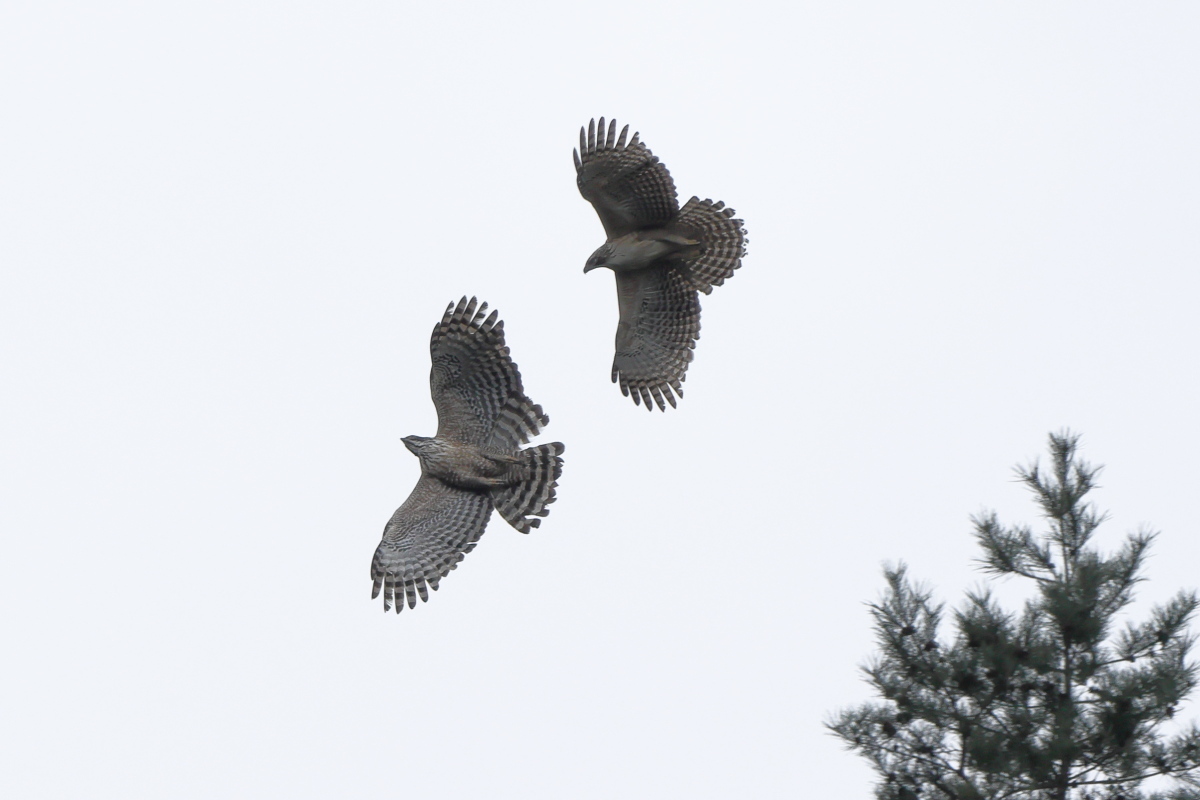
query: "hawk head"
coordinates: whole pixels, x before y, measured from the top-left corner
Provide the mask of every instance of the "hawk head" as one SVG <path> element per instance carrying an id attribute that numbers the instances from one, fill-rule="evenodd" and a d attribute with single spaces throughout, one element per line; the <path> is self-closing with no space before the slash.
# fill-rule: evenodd
<path id="1" fill-rule="evenodd" d="M 594 251 L 586 263 L 584 273 L 599 267 L 607 267 L 619 272 L 636 270 L 650 267 L 661 259 L 671 257 L 687 248 L 696 246 L 700 242 L 664 231 L 636 231 L 614 239 L 610 240 Z"/>
<path id="2" fill-rule="evenodd" d="M 615 247 L 610 243 L 606 243 L 597 249 L 588 259 L 583 270 L 585 274 L 593 269 L 601 267 L 611 266 L 610 261 L 615 254 Z"/>
<path id="3" fill-rule="evenodd" d="M 402 441 L 410 452 L 419 457 L 423 452 L 427 450 L 433 439 L 429 437 L 413 436 L 402 437 Z"/>

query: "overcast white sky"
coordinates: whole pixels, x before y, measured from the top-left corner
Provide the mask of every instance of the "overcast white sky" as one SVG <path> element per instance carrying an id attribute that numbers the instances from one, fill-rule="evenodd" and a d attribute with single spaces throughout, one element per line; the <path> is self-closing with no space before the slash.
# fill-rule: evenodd
<path id="1" fill-rule="evenodd" d="M 856 669 L 874 649 L 865 604 L 881 591 L 880 563 L 901 558 L 950 601 L 977 581 L 968 515 L 992 507 L 1011 523 L 1035 518 L 1010 469 L 1042 452 L 1047 431 L 1067 426 L 1083 433 L 1086 456 L 1109 465 L 1097 500 L 1113 511 L 1104 544 L 1143 523 L 1163 531 L 1140 596 L 1147 602 L 1200 583 L 1196 506 L 1200 327 L 1200 7 L 1190 3 L 687 3 L 478 4 L 189 2 L 8 3 L 0 11 L 0 673 L 0 790 L 18 798 L 441 796 L 451 798 L 870 797 L 871 771 L 821 729 L 829 712 L 870 697 Z M 544 439 L 568 444 L 558 501 L 542 528 L 524 537 L 499 520 L 429 602 L 396 618 L 370 599 L 369 562 L 383 525 L 420 472 L 399 437 L 434 432 L 427 337 L 447 302 L 474 293 L 499 308 L 528 392 L 552 417 Z M 704 300 L 703 333 L 678 412 L 646 414 L 608 382 L 617 311 L 611 274 L 581 272 L 603 229 L 576 189 L 570 153 L 580 124 L 603 114 L 631 124 L 671 169 L 681 194 L 725 200 L 747 221 L 751 252 L 738 276 Z"/>

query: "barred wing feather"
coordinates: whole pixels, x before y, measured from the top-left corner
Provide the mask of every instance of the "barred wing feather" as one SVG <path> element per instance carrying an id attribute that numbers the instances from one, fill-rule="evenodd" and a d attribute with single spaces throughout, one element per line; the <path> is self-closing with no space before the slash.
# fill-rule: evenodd
<path id="1" fill-rule="evenodd" d="M 683 273 L 672 267 L 661 267 L 616 274 L 620 318 L 616 336 L 612 380 L 619 383 L 623 393 L 652 411 L 652 402 L 665 411 L 665 403 L 676 406 L 674 394 L 682 397 L 682 383 L 700 331 L 700 306 L 697 293 Z"/>
<path id="2" fill-rule="evenodd" d="M 440 581 L 473 549 L 485 530 L 493 506 L 486 494 L 453 488 L 434 478 L 422 476 L 408 498 L 387 524 L 372 561 L 371 570 L 373 600 L 383 591 L 385 612 L 394 605 L 398 614 L 406 601 L 410 609 L 415 607 L 418 595 L 422 601 L 428 600 L 428 588 L 437 589 Z"/>
<path id="3" fill-rule="evenodd" d="M 615 119 L 605 131 L 605 119 L 600 117 L 598 130 L 594 119 L 588 126 L 587 133 L 581 128 L 579 150 L 574 153 L 578 187 L 583 197 L 593 205 L 602 222 L 609 240 L 640 229 L 663 226 L 672 220 L 679 210 L 675 186 L 668 170 L 639 138 L 637 133 L 627 142 L 628 125 L 617 136 Z"/>
<path id="4" fill-rule="evenodd" d="M 456 304 L 451 303 L 431 336 L 431 393 L 438 415 L 438 436 L 502 452 L 508 452 L 538 433 L 549 420 L 542 410 L 524 394 L 521 377 L 504 341 L 503 322 L 497 320 L 497 312 L 487 313 L 487 303 L 477 304 L 477 299 L 464 297 Z"/>

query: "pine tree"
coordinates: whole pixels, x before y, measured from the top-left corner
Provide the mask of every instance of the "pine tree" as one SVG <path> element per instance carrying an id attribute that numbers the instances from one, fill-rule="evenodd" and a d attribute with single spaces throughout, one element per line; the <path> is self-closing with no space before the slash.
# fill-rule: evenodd
<path id="1" fill-rule="evenodd" d="M 1046 473 L 1036 463 L 1016 473 L 1034 495 L 1048 529 L 1037 536 L 1028 526 L 1003 527 L 993 512 L 973 517 L 981 568 L 992 577 L 1017 576 L 1036 588 L 1019 615 L 1004 611 L 986 588 L 968 593 L 961 608 L 953 613 L 955 633 L 951 642 L 938 639 L 944 606 L 933 603 L 929 590 L 909 580 L 905 565 L 885 569 L 887 587 L 880 601 L 870 606 L 880 651 L 863 671 L 883 700 L 841 711 L 827 726 L 852 749 L 870 760 L 880 777 L 875 796 L 885 800 L 1200 800 L 1200 727 L 1181 728 L 1171 719 L 1197 681 L 1197 668 L 1187 657 L 1194 640 L 1186 628 L 1199 603 L 1194 592 L 1183 592 L 1151 612 L 1147 621 L 1116 630 L 1117 614 L 1130 603 L 1155 533 L 1131 534 L 1118 552 L 1106 558 L 1088 544 L 1105 518 L 1086 500 L 1099 470 L 1077 457 L 1078 437 L 1067 432 L 1050 436 L 1051 468 Z"/>

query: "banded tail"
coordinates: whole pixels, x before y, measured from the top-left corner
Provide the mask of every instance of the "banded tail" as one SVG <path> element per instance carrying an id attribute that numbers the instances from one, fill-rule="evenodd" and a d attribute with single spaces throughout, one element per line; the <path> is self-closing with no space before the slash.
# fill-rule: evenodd
<path id="1" fill-rule="evenodd" d="M 527 477 L 517 484 L 491 490 L 491 499 L 495 508 L 506 521 L 520 532 L 527 533 L 533 528 L 540 526 L 541 518 L 549 513 L 546 507 L 556 499 L 555 487 L 561 474 L 563 461 L 560 457 L 566 447 L 561 443 L 557 442 L 528 448 L 519 452 L 518 457 L 521 461 L 519 468 L 526 472 Z"/>
<path id="2" fill-rule="evenodd" d="M 721 286 L 741 265 L 741 260 L 746 254 L 746 233 L 742 220 L 734 218 L 735 211 L 719 201 L 714 203 L 710 198 L 702 201 L 693 196 L 680 211 L 674 227 L 690 238 L 700 241 L 699 253 L 686 261 L 687 266 L 686 275 L 694 288 L 707 294 L 711 293 L 714 286 Z"/>

